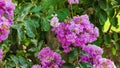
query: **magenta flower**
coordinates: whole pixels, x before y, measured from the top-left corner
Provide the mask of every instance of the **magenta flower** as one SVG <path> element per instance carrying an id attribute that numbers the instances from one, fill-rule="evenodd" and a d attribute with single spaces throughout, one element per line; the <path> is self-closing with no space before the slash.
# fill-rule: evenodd
<path id="1" fill-rule="evenodd" d="M 7 39 L 7 38 L 9 34 L 10 30 L 9 30 L 11 26 L 13 23 L 13 19 L 15 6 L 12 2 L 12 0 L 0 0 L 0 42 L 1 42 L 6 39 Z"/>
<path id="2" fill-rule="evenodd" d="M 79 4 L 79 0 L 68 0 L 69 4 Z"/>
<path id="3" fill-rule="evenodd" d="M 68 42 L 75 43 L 75 40 L 77 37 L 75 33 L 71 33 L 73 34 L 66 35 L 66 39 Z"/>
<path id="4" fill-rule="evenodd" d="M 100 58 L 99 60 L 98 58 L 98 63 L 94 64 L 93 67 L 94 68 L 116 68 L 115 64 L 113 64 L 115 63 L 110 60 L 105 58 Z"/>
<path id="5" fill-rule="evenodd" d="M 90 60 L 88 56 L 83 55 L 83 57 L 82 55 L 79 61 L 81 62 L 85 62 L 86 63 L 90 61 L 88 60 Z"/>
<path id="6" fill-rule="evenodd" d="M 32 68 L 41 68 L 41 66 L 37 64 L 38 65 L 33 65 Z"/>
<path id="7" fill-rule="evenodd" d="M 63 22 L 56 27 L 53 27 L 54 30 L 51 31 L 54 31 L 56 35 L 59 42 L 62 43 L 62 48 L 63 48 L 65 53 L 67 53 L 71 51 L 71 47 L 70 46 L 80 47 L 83 48 L 86 44 L 91 43 L 96 40 L 97 40 L 97 38 L 99 35 L 99 31 L 97 27 L 93 27 L 95 26 L 91 23 L 90 23 L 88 15 L 84 14 L 86 15 L 76 16 L 74 16 L 73 19 L 70 20 L 70 22 L 66 23 Z M 57 21 L 58 23 L 58 20 Z"/>
<path id="8" fill-rule="evenodd" d="M 90 24 L 89 18 L 87 14 L 79 16 L 75 16 L 73 17 L 73 21 L 78 24 L 80 23 L 85 24 Z"/>
<path id="9" fill-rule="evenodd" d="M 111 60 L 104 58 L 102 58 L 103 49 L 95 45 L 88 44 L 88 45 L 83 48 L 83 52 L 84 51 L 89 55 L 85 55 L 81 56 L 80 61 L 81 62 L 83 62 L 93 64 L 93 68 L 116 68 L 114 64 Z"/>
<path id="10" fill-rule="evenodd" d="M 88 45 L 83 48 L 83 52 L 84 51 L 89 54 L 90 57 L 96 57 L 98 55 L 102 55 L 103 51 L 103 49 L 95 45 L 88 44 Z"/>
<path id="11" fill-rule="evenodd" d="M 61 57 L 61 55 L 57 53 L 52 51 L 49 47 L 46 47 L 44 48 L 39 52 L 38 57 L 42 65 L 42 68 L 51 68 L 49 67 L 54 68 L 61 68 L 61 67 L 64 62 Z"/>
<path id="12" fill-rule="evenodd" d="M 103 53 L 103 49 L 95 45 L 88 44 L 87 46 L 84 46 L 82 50 L 86 52 L 88 55 L 84 55 L 80 57 L 80 62 L 84 62 L 91 63 L 92 64 L 97 63 L 98 59 L 102 57 L 101 56 Z"/>

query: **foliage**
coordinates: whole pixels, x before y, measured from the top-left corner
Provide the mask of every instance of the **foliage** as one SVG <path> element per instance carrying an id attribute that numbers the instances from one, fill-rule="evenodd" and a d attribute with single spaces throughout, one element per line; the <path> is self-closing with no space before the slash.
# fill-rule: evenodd
<path id="1" fill-rule="evenodd" d="M 4 41 L 0 43 L 0 49 L 1 47 L 4 51 L 4 60 L 3 58 L 5 68 L 14 68 L 12 67 L 21 68 L 28 68 L 32 67 L 32 65 L 40 63 L 38 59 L 37 58 L 38 53 L 43 47 L 48 46 L 52 48 L 56 52 L 61 54 L 64 60 L 66 60 L 66 63 L 64 64 L 63 65 L 64 68 L 74 68 L 77 66 L 79 66 L 81 68 L 91 68 L 91 65 L 87 63 L 77 63 L 78 61 L 78 59 L 74 58 L 79 56 L 78 49 L 80 48 L 74 48 L 70 53 L 66 54 L 65 54 L 61 52 L 61 48 L 58 46 L 61 44 L 57 44 L 54 46 L 52 46 L 52 40 L 50 40 L 49 37 L 52 36 L 54 37 L 52 39 L 56 38 L 53 35 L 54 35 L 51 31 L 50 23 L 50 19 L 52 18 L 51 14 L 57 14 L 59 19 L 60 19 L 60 22 L 65 21 L 66 21 L 67 18 L 71 18 L 76 15 L 88 14 L 90 16 L 90 20 L 93 24 L 99 28 L 100 35 L 97 41 L 96 41 L 92 43 L 101 46 L 103 49 L 111 47 L 113 55 L 116 55 L 117 51 L 120 47 L 119 48 L 120 42 L 119 44 L 120 39 L 119 38 L 120 36 L 118 32 L 112 30 L 111 27 L 119 28 L 118 27 L 118 19 L 120 8 L 120 0 L 80 0 L 79 3 L 80 4 L 74 5 L 76 4 L 69 5 L 68 1 L 66 0 L 13 0 L 14 4 L 15 2 L 16 8 L 14 14 L 14 23 L 11 27 L 11 29 L 9 37 Z M 103 27 L 107 20 L 111 21 L 110 22 L 110 24 L 109 29 L 105 32 L 102 31 L 104 30 Z M 0 66 L 3 62 L 0 61 Z"/>

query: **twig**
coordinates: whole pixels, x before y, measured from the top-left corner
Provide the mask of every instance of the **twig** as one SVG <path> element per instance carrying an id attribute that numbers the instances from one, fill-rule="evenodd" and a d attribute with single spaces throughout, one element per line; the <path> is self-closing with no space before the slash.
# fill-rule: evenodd
<path id="1" fill-rule="evenodd" d="M 109 33 L 112 27 L 112 26 L 111 22 L 108 30 L 107 33 L 108 34 Z M 120 10 L 120 7 L 119 7 L 117 12 L 116 13 L 113 17 L 116 17 L 118 14 Z"/>

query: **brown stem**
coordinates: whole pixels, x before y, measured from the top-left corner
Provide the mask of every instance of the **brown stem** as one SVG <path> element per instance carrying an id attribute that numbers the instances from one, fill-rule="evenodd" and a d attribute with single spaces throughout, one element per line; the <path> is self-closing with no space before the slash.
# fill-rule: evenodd
<path id="1" fill-rule="evenodd" d="M 102 48 L 104 48 L 104 34 L 102 34 L 102 40 L 103 38 L 102 43 Z"/>
<path id="2" fill-rule="evenodd" d="M 107 35 L 109 33 L 112 27 L 112 25 L 111 23 L 107 32 Z"/>
<path id="3" fill-rule="evenodd" d="M 108 34 L 109 33 L 112 27 L 112 26 L 111 22 L 108 30 L 107 33 Z M 118 14 L 120 10 L 120 7 L 119 7 L 117 12 L 116 13 L 113 17 L 116 17 Z"/>

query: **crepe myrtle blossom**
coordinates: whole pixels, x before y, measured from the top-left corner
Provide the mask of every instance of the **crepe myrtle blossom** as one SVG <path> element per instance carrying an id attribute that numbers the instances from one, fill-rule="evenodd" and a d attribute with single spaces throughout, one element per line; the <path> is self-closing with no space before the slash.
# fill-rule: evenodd
<path id="1" fill-rule="evenodd" d="M 13 21 L 12 23 L 13 18 L 14 14 L 15 6 L 12 2 L 12 0 L 0 0 L 0 17 L 4 17 L 8 19 L 8 20 L 12 22 L 10 22 L 12 25 Z"/>
<path id="2" fill-rule="evenodd" d="M 103 49 L 98 46 L 90 44 L 89 44 L 82 49 L 82 50 L 86 52 L 90 57 L 96 57 L 98 55 L 102 55 L 103 53 Z"/>
<path id="3" fill-rule="evenodd" d="M 37 64 L 35 65 L 33 65 L 32 68 L 41 68 L 41 66 Z"/>
<path id="4" fill-rule="evenodd" d="M 76 47 L 80 47 L 83 48 L 86 44 L 94 42 L 94 41 L 98 39 L 97 38 L 99 35 L 99 31 L 97 27 L 95 27 L 91 22 L 90 24 L 89 18 L 87 14 L 79 16 L 74 16 L 73 19 L 71 19 L 68 23 L 62 22 L 56 27 L 53 27 L 52 31 L 54 31 L 59 42 L 62 43 L 62 48 L 63 48 L 65 53 L 71 52 L 70 51 L 70 47 L 72 46 Z M 58 23 L 58 20 L 57 21 Z"/>
<path id="5" fill-rule="evenodd" d="M 82 56 L 81 56 L 79 61 L 82 62 L 88 63 L 90 59 L 89 60 L 89 56 L 84 55 Z"/>
<path id="6" fill-rule="evenodd" d="M 116 68 L 114 62 L 111 61 L 111 60 L 104 58 L 102 58 L 103 50 L 103 49 L 95 45 L 88 44 L 88 45 L 83 48 L 82 50 L 88 54 L 86 55 L 82 55 L 80 58 L 80 62 L 82 62 L 89 63 L 93 65 L 93 68 Z"/>
<path id="7" fill-rule="evenodd" d="M 46 47 L 44 48 L 40 51 L 38 55 L 38 59 L 40 60 L 42 67 L 43 68 L 61 68 L 61 67 L 64 62 L 61 57 L 61 55 L 57 53 L 52 51 L 49 47 Z"/>
<path id="8" fill-rule="evenodd" d="M 89 44 L 85 46 L 82 50 L 88 54 L 86 55 L 81 56 L 80 61 L 81 62 L 83 62 L 93 64 L 95 63 L 95 59 L 96 57 L 99 58 L 97 56 L 101 57 L 101 56 L 103 53 L 103 49 L 95 45 L 93 45 Z"/>
<path id="9" fill-rule="evenodd" d="M 0 42 L 1 42 L 6 39 L 7 39 L 8 36 L 10 32 L 10 30 L 9 30 L 11 26 L 13 23 L 13 18 L 14 14 L 15 6 L 12 2 L 12 0 L 0 0 Z"/>
<path id="10" fill-rule="evenodd" d="M 88 56 L 83 55 L 80 60 L 80 62 L 83 62 L 92 64 L 93 66 L 93 68 L 116 68 L 116 67 L 113 61 L 112 61 L 108 59 L 104 58 L 103 59 L 101 55 L 99 55 L 93 58 L 91 58 Z M 91 62 L 92 62 L 93 63 L 91 63 Z"/>
<path id="11" fill-rule="evenodd" d="M 68 0 L 68 3 L 71 4 L 79 4 L 79 0 Z"/>
<path id="12" fill-rule="evenodd" d="M 3 56 L 3 51 L 4 50 L 0 49 L 0 60 L 2 60 Z"/>
<path id="13" fill-rule="evenodd" d="M 97 62 L 97 64 L 96 62 L 93 66 L 93 68 L 116 68 L 116 67 L 113 61 L 110 60 L 105 58 L 99 58 Z"/>

